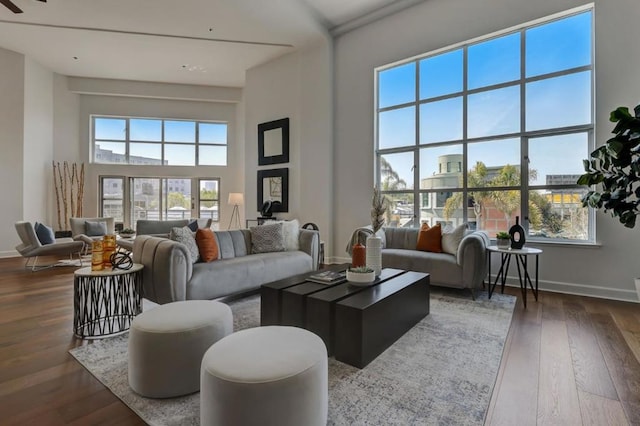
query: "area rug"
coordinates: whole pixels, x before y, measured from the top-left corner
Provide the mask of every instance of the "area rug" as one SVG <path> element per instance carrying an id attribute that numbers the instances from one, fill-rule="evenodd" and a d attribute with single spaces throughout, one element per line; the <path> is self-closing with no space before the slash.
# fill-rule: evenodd
<path id="1" fill-rule="evenodd" d="M 516 299 L 509 295 L 495 294 L 490 301 L 482 292 L 475 301 L 453 292 L 438 289 L 431 292 L 430 314 L 362 370 L 329 358 L 329 425 L 481 425 L 484 420 L 496 379 Z M 146 422 L 152 425 L 199 425 L 199 393 L 177 398 L 159 400 L 144 398 L 130 390 L 127 380 L 127 333 L 116 337 L 95 341 L 91 344 L 73 349 L 69 352 L 88 370 Z M 234 314 L 234 330 L 259 326 L 260 301 L 258 295 L 230 303 Z"/>

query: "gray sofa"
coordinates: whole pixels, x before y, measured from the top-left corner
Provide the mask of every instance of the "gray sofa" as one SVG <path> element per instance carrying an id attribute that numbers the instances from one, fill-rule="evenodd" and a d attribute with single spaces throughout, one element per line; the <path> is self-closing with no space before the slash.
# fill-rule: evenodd
<path id="1" fill-rule="evenodd" d="M 385 239 L 382 254 L 382 266 L 386 267 L 430 273 L 430 285 L 458 288 L 469 288 L 475 298 L 475 290 L 482 287 L 483 281 L 487 273 L 487 260 L 486 247 L 490 245 L 488 235 L 481 231 L 467 231 L 458 248 L 456 255 L 421 251 L 415 249 L 420 228 L 384 228 Z"/>
<path id="2" fill-rule="evenodd" d="M 318 256 L 320 248 L 319 232 L 300 228 L 299 241 L 299 250 L 256 254 L 251 254 L 251 232 L 247 229 L 228 231 L 214 231 L 219 247 L 220 259 L 208 263 L 200 262 L 194 264 L 185 245 L 165 238 L 141 235 L 136 238 L 133 245 L 133 262 L 144 264 L 143 277 L 144 297 L 154 302 L 162 304 L 177 301 L 199 299 L 212 299 L 239 294 L 258 289 L 262 284 L 318 269 Z"/>

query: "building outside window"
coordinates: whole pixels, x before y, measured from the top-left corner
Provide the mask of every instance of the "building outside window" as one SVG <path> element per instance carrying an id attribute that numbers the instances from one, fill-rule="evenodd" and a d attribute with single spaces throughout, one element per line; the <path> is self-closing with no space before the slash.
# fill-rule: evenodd
<path id="1" fill-rule="evenodd" d="M 509 230 L 518 215 L 531 240 L 594 242 L 594 213 L 581 207 L 580 198 L 588 189 L 576 184 L 577 178 L 583 171 L 582 161 L 593 148 L 593 86 L 593 8 L 582 7 L 571 11 L 376 69 L 376 136 L 377 184 L 392 203 L 387 219 L 390 226 L 419 226 L 421 222 L 458 224 L 466 221 L 472 229 L 487 230 L 492 237 L 495 232 Z"/>
<path id="2" fill-rule="evenodd" d="M 220 178 L 177 178 L 106 176 L 100 176 L 101 196 L 100 214 L 104 216 L 110 216 L 129 227 L 135 227 L 136 221 L 140 219 L 159 220 L 170 220 L 196 218 L 212 218 L 212 229 L 218 229 L 220 204 L 219 199 Z M 128 197 L 123 196 L 128 193 Z"/>
<path id="3" fill-rule="evenodd" d="M 104 164 L 124 164 L 178 166 L 227 166 L 227 122 L 206 122 L 202 121 L 100 116 L 91 116 L 93 162 Z"/>

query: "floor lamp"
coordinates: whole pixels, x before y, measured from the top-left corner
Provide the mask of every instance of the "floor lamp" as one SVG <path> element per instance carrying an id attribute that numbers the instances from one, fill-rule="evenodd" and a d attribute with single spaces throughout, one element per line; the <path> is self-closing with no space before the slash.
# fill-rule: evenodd
<path id="1" fill-rule="evenodd" d="M 244 201 L 243 193 L 229 193 L 228 202 L 229 205 L 234 205 L 233 212 L 229 224 L 228 229 L 231 229 L 232 223 L 233 223 L 236 229 L 240 229 L 241 225 L 240 220 L 239 209 L 239 205 L 242 205 Z"/>

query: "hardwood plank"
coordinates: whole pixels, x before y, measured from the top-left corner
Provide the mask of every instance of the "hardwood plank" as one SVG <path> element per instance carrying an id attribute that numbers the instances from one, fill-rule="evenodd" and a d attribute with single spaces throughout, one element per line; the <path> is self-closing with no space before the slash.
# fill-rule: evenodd
<path id="1" fill-rule="evenodd" d="M 565 321 L 542 319 L 540 345 L 541 349 L 538 394 L 538 425 L 581 425 L 582 421 L 572 364 L 571 354 L 568 342 L 568 336 Z"/>
<path id="2" fill-rule="evenodd" d="M 636 332 L 622 331 L 623 336 L 625 340 L 635 356 L 636 360 L 640 362 L 640 332 Z"/>
<path id="3" fill-rule="evenodd" d="M 526 311 L 522 310 L 517 305 L 512 326 L 512 340 L 507 356 L 503 358 L 504 369 L 499 387 L 494 389 L 495 399 L 495 406 L 486 423 L 492 425 L 512 425 L 516 424 L 520 426 L 535 425 L 537 420 L 536 403 L 538 396 L 538 374 L 540 350 L 540 325 L 535 322 L 539 317 L 539 305 L 531 304 Z"/>
<path id="4" fill-rule="evenodd" d="M 579 395 L 581 411 L 584 425 L 589 426 L 596 426 L 611 425 L 622 426 L 629 425 L 620 402 L 578 390 Z"/>
<path id="5" fill-rule="evenodd" d="M 592 319 L 594 323 L 594 328 L 608 369 L 628 420 L 632 424 L 640 424 L 640 365 L 612 318 L 609 314 L 592 314 Z"/>
<path id="6" fill-rule="evenodd" d="M 614 400 L 618 400 L 618 396 L 601 351 L 589 313 L 581 303 L 574 301 L 565 301 L 563 304 L 565 312 L 569 344 L 573 361 L 573 367 L 577 386 L 579 390 Z"/>

